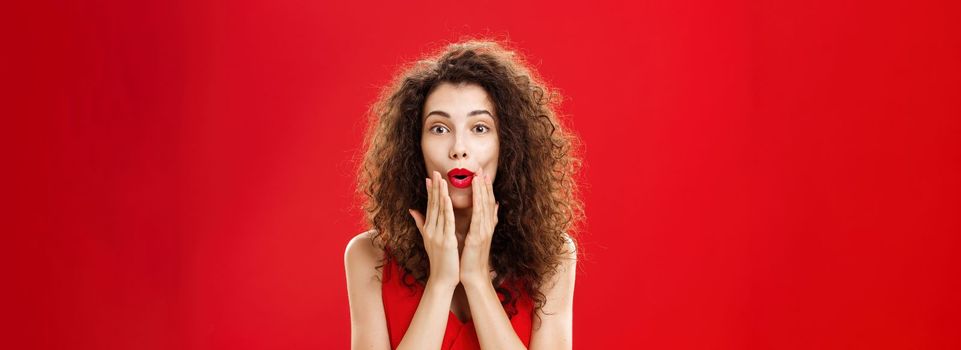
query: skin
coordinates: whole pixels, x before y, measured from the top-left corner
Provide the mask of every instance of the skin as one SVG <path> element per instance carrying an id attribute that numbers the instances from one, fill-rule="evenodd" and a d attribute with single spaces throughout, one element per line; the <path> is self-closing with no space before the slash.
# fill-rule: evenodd
<path id="1" fill-rule="evenodd" d="M 494 197 L 492 184 L 496 173 L 499 148 L 496 126 L 496 112 L 485 90 L 476 84 L 459 84 L 443 83 L 438 85 L 425 102 L 421 145 L 430 178 L 424 180 L 428 195 L 427 212 L 410 211 L 423 238 L 430 264 L 430 272 L 424 292 L 407 332 L 397 349 L 439 349 L 449 317 L 463 317 L 472 320 L 482 349 L 525 349 L 497 296 L 489 263 L 491 238 L 497 223 L 498 206 Z M 384 253 L 370 245 L 369 232 L 360 234 L 349 243 L 345 256 L 351 312 L 353 349 L 388 349 L 389 345 L 379 283 L 376 279 L 374 267 Z M 571 349 L 573 287 L 576 256 L 570 255 L 544 293 L 547 299 L 544 311 L 552 314 L 541 313 L 542 320 L 535 325 L 530 344 L 532 349 Z M 449 185 L 446 174 L 452 168 L 464 168 L 476 172 L 470 188 L 461 189 Z"/>
<path id="2" fill-rule="evenodd" d="M 496 128 L 495 110 L 485 90 L 477 84 L 460 84 L 442 83 L 427 97 L 423 110 L 424 119 L 421 146 L 428 174 L 436 171 L 448 185 L 447 173 L 452 168 L 463 168 L 474 172 L 488 174 L 491 179 L 496 179 L 499 149 L 499 140 Z M 459 244 L 459 251 L 463 250 L 463 243 L 467 234 L 473 213 L 473 187 L 461 188 L 448 186 L 448 192 L 452 202 L 455 219 L 455 231 Z"/>

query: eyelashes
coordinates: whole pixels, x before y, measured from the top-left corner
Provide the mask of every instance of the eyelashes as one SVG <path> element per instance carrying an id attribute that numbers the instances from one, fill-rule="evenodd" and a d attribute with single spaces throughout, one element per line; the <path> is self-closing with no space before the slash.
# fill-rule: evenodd
<path id="1" fill-rule="evenodd" d="M 436 134 L 441 134 L 445 132 L 441 132 L 435 130 L 446 130 L 446 132 L 450 132 L 446 126 L 436 125 L 434 126 L 433 126 L 428 129 L 431 133 Z M 489 126 L 482 124 L 477 124 L 479 125 L 475 125 L 473 129 L 482 129 L 484 130 L 478 133 L 484 134 L 489 133 L 491 129 Z"/>

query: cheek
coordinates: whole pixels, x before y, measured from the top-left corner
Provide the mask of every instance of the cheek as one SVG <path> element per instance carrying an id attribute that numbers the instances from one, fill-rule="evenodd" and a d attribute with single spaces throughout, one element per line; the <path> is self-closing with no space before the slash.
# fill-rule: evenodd
<path id="1" fill-rule="evenodd" d="M 443 158 L 443 154 L 438 154 L 438 147 L 434 146 L 430 143 L 423 143 L 421 149 L 425 163 L 429 169 L 436 169 L 435 165 L 438 164 L 439 160 Z"/>
<path id="2" fill-rule="evenodd" d="M 499 160 L 499 148 L 496 143 L 490 150 L 487 155 L 487 159 L 485 169 L 490 174 L 492 179 L 496 177 L 496 172 L 498 168 Z"/>
<path id="3" fill-rule="evenodd" d="M 476 153 L 483 158 L 484 162 L 489 164 L 492 163 L 496 163 L 499 155 L 499 144 L 495 141 L 488 141 L 482 144 L 478 145 Z"/>

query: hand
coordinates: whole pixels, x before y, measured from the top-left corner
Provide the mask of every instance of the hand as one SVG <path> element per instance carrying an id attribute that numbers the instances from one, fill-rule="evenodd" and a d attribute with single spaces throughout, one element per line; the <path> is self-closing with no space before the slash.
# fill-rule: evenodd
<path id="1" fill-rule="evenodd" d="M 446 182 L 437 171 L 431 173 L 432 179 L 426 179 L 428 194 L 427 214 L 426 218 L 418 211 L 409 208 L 410 215 L 414 218 L 416 225 L 422 236 L 429 261 L 430 273 L 428 278 L 430 283 L 438 283 L 442 286 L 455 287 L 459 282 L 458 242 L 454 232 L 454 218 L 453 209 Z"/>
<path id="2" fill-rule="evenodd" d="M 497 223 L 497 213 L 499 206 L 495 201 L 491 180 L 480 168 L 476 177 L 472 183 L 472 199 L 473 203 L 471 221 L 468 233 L 466 237 L 460 259 L 460 281 L 466 285 L 470 283 L 491 283 L 490 268 L 490 248 L 494 229 Z"/>

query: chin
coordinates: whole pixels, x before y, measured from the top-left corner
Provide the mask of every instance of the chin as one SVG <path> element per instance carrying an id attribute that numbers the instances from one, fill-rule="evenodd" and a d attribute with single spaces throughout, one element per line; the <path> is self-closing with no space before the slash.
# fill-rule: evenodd
<path id="1" fill-rule="evenodd" d="M 470 208 L 472 203 L 471 204 L 471 199 L 470 195 L 452 195 L 451 198 L 452 205 L 454 209 L 463 209 Z"/>

